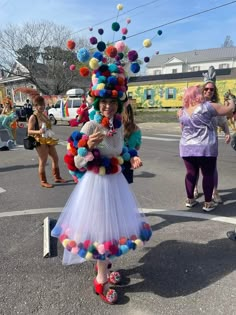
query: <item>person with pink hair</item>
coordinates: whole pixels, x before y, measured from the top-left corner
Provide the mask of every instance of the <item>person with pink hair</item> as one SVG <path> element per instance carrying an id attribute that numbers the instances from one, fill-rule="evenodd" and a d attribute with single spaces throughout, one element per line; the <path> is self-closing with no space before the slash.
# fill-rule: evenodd
<path id="1" fill-rule="evenodd" d="M 183 100 L 183 109 L 182 114 L 179 118 L 182 126 L 182 133 L 179 146 L 180 150 L 180 155 L 183 159 L 186 169 L 185 184 L 187 196 L 186 205 L 187 207 L 191 208 L 197 204 L 197 203 L 194 197 L 194 190 L 200 169 L 201 169 L 203 178 L 202 185 L 205 201 L 202 209 L 207 212 L 215 209 L 216 205 L 212 199 L 212 195 L 214 186 L 214 174 L 216 166 L 216 161 L 218 153 L 218 144 L 216 130 L 212 118 L 216 116 L 223 116 L 233 111 L 235 107 L 234 102 L 230 100 L 227 107 L 220 105 L 222 104 L 207 101 L 203 98 L 201 86 L 193 86 L 188 88 L 185 92 Z"/>

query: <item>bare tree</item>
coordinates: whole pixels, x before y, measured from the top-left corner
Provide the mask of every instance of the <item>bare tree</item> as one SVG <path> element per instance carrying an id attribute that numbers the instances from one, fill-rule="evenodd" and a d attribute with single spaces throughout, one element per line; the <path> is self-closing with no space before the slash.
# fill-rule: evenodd
<path id="1" fill-rule="evenodd" d="M 232 38 L 231 40 L 231 36 L 227 35 L 222 46 L 223 47 L 234 47 L 234 44 Z"/>
<path id="2" fill-rule="evenodd" d="M 40 92 L 47 95 L 52 94 L 56 95 L 64 93 L 68 88 L 78 86 L 84 88 L 88 87 L 88 79 L 80 77 L 77 70 L 70 72 L 69 65 L 76 64 L 79 68 L 80 64 L 76 57 L 76 53 L 69 51 L 66 47 L 66 42 L 70 37 L 71 31 L 64 26 L 59 25 L 46 21 L 41 22 L 36 22 L 26 23 L 22 26 L 10 25 L 5 29 L 0 32 L 0 68 L 4 70 L 8 74 L 25 78 L 37 87 Z M 74 39 L 78 48 L 89 46 L 87 39 Z M 19 69 L 16 73 L 14 70 L 14 65 L 17 60 L 23 65 L 26 71 Z"/>

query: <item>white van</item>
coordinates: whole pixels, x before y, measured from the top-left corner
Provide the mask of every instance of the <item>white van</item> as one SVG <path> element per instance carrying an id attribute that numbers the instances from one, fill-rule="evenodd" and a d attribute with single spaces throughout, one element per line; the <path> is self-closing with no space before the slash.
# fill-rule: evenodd
<path id="1" fill-rule="evenodd" d="M 84 90 L 82 89 L 71 89 L 66 92 L 66 97 L 63 99 L 58 100 L 55 105 L 51 106 L 53 107 L 48 110 L 48 116 L 53 124 L 55 125 L 58 121 L 69 121 L 72 119 L 76 118 L 78 109 L 81 105 L 83 103 L 84 95 Z"/>

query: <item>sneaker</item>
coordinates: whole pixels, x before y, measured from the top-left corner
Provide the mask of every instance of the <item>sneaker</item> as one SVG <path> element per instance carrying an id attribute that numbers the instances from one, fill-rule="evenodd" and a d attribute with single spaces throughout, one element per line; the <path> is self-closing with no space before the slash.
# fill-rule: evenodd
<path id="1" fill-rule="evenodd" d="M 187 198 L 186 201 L 186 207 L 190 208 L 194 207 L 197 203 L 198 202 L 194 199 L 196 198 L 191 199 Z"/>
<path id="2" fill-rule="evenodd" d="M 203 208 L 202 208 L 204 211 L 209 212 L 215 209 L 217 205 L 214 201 L 209 201 L 211 202 L 204 202 Z"/>
<path id="3" fill-rule="evenodd" d="M 196 200 L 199 196 L 199 193 L 197 188 L 195 186 L 194 193 L 194 197 Z"/>
<path id="4" fill-rule="evenodd" d="M 219 194 L 218 191 L 215 191 L 213 194 L 212 198 L 215 203 L 222 204 L 223 203 L 222 199 Z"/>

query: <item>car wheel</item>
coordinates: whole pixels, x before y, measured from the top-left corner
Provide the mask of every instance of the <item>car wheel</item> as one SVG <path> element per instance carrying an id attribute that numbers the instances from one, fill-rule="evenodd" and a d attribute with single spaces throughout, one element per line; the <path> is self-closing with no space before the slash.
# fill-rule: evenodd
<path id="1" fill-rule="evenodd" d="M 55 125 L 57 124 L 57 121 L 53 115 L 50 115 L 49 118 L 52 124 Z"/>

